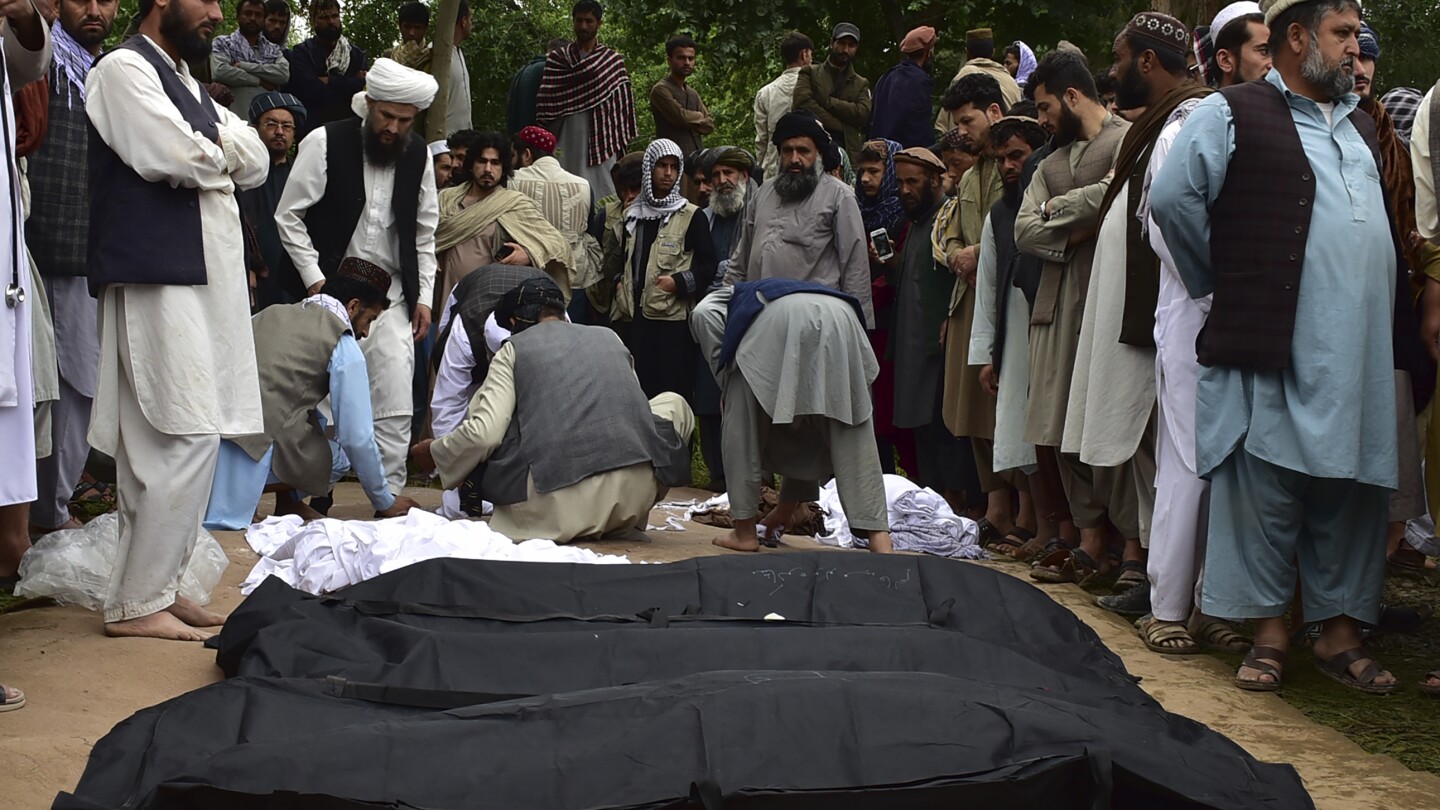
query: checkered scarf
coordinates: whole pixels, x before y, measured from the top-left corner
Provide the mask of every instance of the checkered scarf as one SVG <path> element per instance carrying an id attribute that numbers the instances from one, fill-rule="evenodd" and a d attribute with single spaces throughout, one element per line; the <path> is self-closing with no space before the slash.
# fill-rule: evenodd
<path id="1" fill-rule="evenodd" d="M 71 99 L 77 94 L 83 105 L 85 101 L 85 83 L 88 72 L 96 58 L 80 45 L 65 31 L 63 26 L 57 23 L 52 28 L 52 43 L 54 70 L 57 78 L 56 86 L 63 81 L 66 87 L 67 108 L 71 106 Z M 58 93 L 60 88 L 53 85 L 52 92 Z"/>
<path id="2" fill-rule="evenodd" d="M 586 55 L 574 44 L 548 53 L 536 101 L 536 121 L 544 126 L 570 115 L 586 112 L 590 115 L 589 141 L 587 145 L 587 164 L 595 166 L 623 152 L 627 144 L 637 136 L 637 129 L 630 80 L 623 58 L 611 48 L 598 43 L 593 53 Z"/>
<path id="3" fill-rule="evenodd" d="M 683 167 L 684 157 L 679 146 L 669 139 L 657 139 L 648 146 L 642 159 L 642 192 L 626 212 L 626 227 L 628 232 L 633 233 L 637 222 L 644 221 L 660 220 L 662 224 L 683 207 L 686 201 L 680 194 L 679 178 L 665 198 L 657 200 L 654 195 L 653 182 L 653 171 L 659 160 L 665 157 L 675 157 Z"/>

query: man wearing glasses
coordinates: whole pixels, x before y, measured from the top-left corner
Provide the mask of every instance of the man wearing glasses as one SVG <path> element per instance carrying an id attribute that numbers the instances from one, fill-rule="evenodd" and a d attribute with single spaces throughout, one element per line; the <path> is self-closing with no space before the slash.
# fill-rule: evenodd
<path id="1" fill-rule="evenodd" d="M 306 108 L 295 95 L 279 92 L 267 92 L 256 97 L 249 108 L 249 120 L 259 133 L 270 154 L 271 167 L 265 184 L 239 194 L 243 212 L 254 232 L 261 256 L 268 271 L 268 276 L 257 280 L 255 291 L 255 304 L 257 311 L 273 304 L 298 302 L 306 297 L 306 288 L 290 261 L 279 236 L 274 214 L 290 172 L 290 154 L 296 138 L 296 130 L 305 124 Z"/>

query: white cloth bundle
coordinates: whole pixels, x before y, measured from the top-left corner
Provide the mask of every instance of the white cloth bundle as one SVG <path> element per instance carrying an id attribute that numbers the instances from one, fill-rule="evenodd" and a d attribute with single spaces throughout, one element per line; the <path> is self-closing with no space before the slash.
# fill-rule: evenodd
<path id="1" fill-rule="evenodd" d="M 945 500 L 932 490 L 923 488 L 900 476 L 884 475 L 891 538 L 896 551 L 912 551 L 963 559 L 985 559 L 985 553 L 978 543 L 978 525 L 970 519 L 956 515 Z M 825 523 L 828 534 L 815 538 L 823 544 L 845 548 L 866 548 L 866 541 L 852 535 L 841 504 L 835 482 L 831 481 L 820 490 L 819 505 L 826 513 Z"/>

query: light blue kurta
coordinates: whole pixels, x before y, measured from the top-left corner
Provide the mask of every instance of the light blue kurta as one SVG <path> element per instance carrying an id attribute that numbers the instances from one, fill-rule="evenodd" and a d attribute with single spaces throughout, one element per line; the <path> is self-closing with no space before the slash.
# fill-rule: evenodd
<path id="1" fill-rule="evenodd" d="M 1266 78 L 1284 93 L 1317 183 L 1294 324 L 1291 366 L 1280 372 L 1202 366 L 1198 385 L 1196 419 L 1197 472 L 1205 478 L 1238 447 L 1267 462 L 1314 477 L 1344 479 L 1395 489 L 1398 475 L 1392 347 L 1392 317 L 1396 266 L 1378 167 L 1367 144 L 1347 118 L 1359 101 L 1353 93 L 1336 100 L 1331 124 L 1318 103 L 1288 91 L 1277 70 Z M 1220 93 L 1202 100 L 1179 133 L 1169 159 L 1154 180 L 1150 195 L 1151 208 L 1190 295 L 1196 299 L 1212 294 L 1215 275 L 1210 252 L 1211 210 L 1223 186 L 1235 145 L 1230 105 Z"/>
<path id="2" fill-rule="evenodd" d="M 394 504 L 394 495 L 389 491 L 375 438 L 367 365 L 356 339 L 347 331 L 341 335 L 328 363 L 331 407 L 335 424 L 335 437 L 330 441 L 332 457 L 332 486 L 348 469 L 353 469 L 372 505 L 379 512 Z M 249 526 L 265 485 L 279 483 L 271 472 L 273 447 L 258 462 L 230 441 L 222 441 L 209 504 L 204 522 L 205 528 L 236 530 Z"/>

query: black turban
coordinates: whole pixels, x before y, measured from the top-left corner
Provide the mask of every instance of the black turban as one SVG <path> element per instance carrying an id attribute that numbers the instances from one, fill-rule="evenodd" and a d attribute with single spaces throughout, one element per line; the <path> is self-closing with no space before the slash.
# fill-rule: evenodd
<path id="1" fill-rule="evenodd" d="M 772 139 L 773 144 L 778 147 L 786 140 L 797 137 L 810 137 L 816 145 L 817 151 L 824 152 L 832 139 L 813 113 L 801 110 L 788 113 L 781 118 L 776 124 Z"/>

